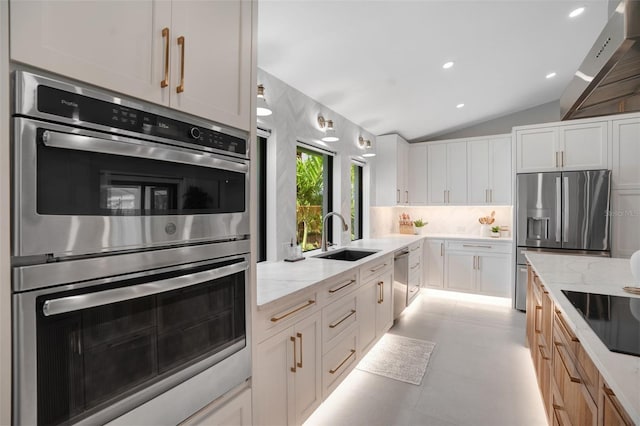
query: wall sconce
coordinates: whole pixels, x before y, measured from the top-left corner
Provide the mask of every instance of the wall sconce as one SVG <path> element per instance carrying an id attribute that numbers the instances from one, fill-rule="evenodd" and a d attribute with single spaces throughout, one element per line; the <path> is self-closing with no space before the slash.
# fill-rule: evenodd
<path id="1" fill-rule="evenodd" d="M 365 149 L 365 153 L 362 154 L 363 157 L 375 157 L 376 155 L 374 151 L 373 153 L 371 141 L 367 139 L 364 139 L 360 136 L 358 140 L 358 144 L 361 148 Z"/>
<path id="2" fill-rule="evenodd" d="M 270 116 L 272 113 L 272 111 L 268 105 L 264 96 L 264 86 L 261 84 L 259 84 L 257 90 L 257 110 L 256 112 L 257 116 Z"/>
<path id="3" fill-rule="evenodd" d="M 333 120 L 325 120 L 322 115 L 318 115 L 318 123 L 321 129 L 325 129 L 325 135 L 321 139 L 322 141 L 327 142 L 333 142 L 340 141 L 336 134 L 335 130 L 333 126 Z"/>

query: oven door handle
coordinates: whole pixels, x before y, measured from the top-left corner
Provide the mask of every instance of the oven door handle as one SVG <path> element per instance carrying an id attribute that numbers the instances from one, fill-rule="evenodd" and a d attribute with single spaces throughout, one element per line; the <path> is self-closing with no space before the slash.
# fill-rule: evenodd
<path id="1" fill-rule="evenodd" d="M 42 309 L 44 315 L 49 316 L 81 310 L 104 305 L 138 298 L 187 287 L 211 280 L 225 277 L 239 272 L 246 271 L 249 267 L 249 261 L 242 262 L 214 269 L 152 282 L 91 293 L 46 300 Z"/>
<path id="2" fill-rule="evenodd" d="M 56 132 L 51 130 L 43 131 L 42 139 L 45 146 L 51 147 L 109 154 L 166 161 L 226 170 L 236 172 L 247 173 L 249 168 L 246 164 L 213 157 L 196 151 L 190 152 L 169 147 L 150 146 L 133 140 L 111 140 L 88 136 Z"/>

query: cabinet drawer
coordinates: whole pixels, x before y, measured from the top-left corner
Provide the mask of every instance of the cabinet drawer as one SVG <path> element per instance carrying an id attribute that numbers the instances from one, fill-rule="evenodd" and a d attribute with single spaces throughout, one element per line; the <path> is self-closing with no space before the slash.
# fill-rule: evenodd
<path id="1" fill-rule="evenodd" d="M 579 340 L 568 326 L 561 312 L 557 308 L 554 313 L 553 336 L 553 340 L 564 344 L 573 360 L 575 359 L 580 345 Z"/>
<path id="2" fill-rule="evenodd" d="M 624 409 L 620 404 L 614 393 L 608 386 L 600 375 L 600 390 L 598 404 L 600 412 L 599 416 L 602 417 L 598 424 L 610 426 L 633 426 L 634 424 Z"/>
<path id="3" fill-rule="evenodd" d="M 409 258 L 410 264 L 414 264 L 416 261 L 421 262 L 422 260 L 423 255 L 422 246 L 422 241 L 419 241 L 410 245 L 409 246 Z"/>
<path id="4" fill-rule="evenodd" d="M 340 298 L 344 295 L 357 288 L 359 283 L 357 271 L 353 271 L 351 272 L 332 279 L 323 286 L 322 296 L 324 300 L 332 301 Z"/>
<path id="5" fill-rule="evenodd" d="M 259 311 L 256 323 L 256 337 L 258 342 L 262 341 L 283 328 L 291 325 L 307 315 L 319 311 L 318 294 L 315 292 L 310 292 L 303 296 L 288 300 L 264 311 Z"/>
<path id="6" fill-rule="evenodd" d="M 352 332 L 348 333 L 336 343 L 337 344 L 323 356 L 323 395 L 325 399 L 355 366 L 358 355 L 357 352 L 357 330 L 355 327 Z"/>
<path id="7" fill-rule="evenodd" d="M 322 317 L 323 321 L 323 352 L 326 352 L 332 345 L 335 339 L 352 325 L 357 322 L 357 314 L 356 295 L 354 294 L 351 296 L 344 297 L 343 300 L 338 300 L 323 309 Z"/>
<path id="8" fill-rule="evenodd" d="M 374 276 L 382 273 L 393 266 L 393 260 L 392 256 L 387 256 L 374 261 L 369 263 L 365 265 L 360 268 L 360 278 L 361 282 L 366 282 L 370 278 Z"/>
<path id="9" fill-rule="evenodd" d="M 488 242 L 482 241 L 447 241 L 447 249 L 455 250 L 460 251 L 472 251 L 476 253 L 512 253 L 511 244 L 495 243 Z"/>

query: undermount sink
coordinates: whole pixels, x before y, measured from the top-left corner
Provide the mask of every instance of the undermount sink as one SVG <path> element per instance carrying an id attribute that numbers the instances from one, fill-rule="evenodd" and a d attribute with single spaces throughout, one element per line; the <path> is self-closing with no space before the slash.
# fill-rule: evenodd
<path id="1" fill-rule="evenodd" d="M 312 257 L 318 258 L 335 260 L 350 261 L 356 261 L 371 255 L 375 254 L 378 250 L 366 250 L 350 249 L 344 248 L 326 252 Z"/>

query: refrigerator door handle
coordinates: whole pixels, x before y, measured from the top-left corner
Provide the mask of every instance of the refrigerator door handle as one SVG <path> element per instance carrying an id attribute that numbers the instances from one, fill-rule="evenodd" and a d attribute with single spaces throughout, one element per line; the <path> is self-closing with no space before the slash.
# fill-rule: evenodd
<path id="1" fill-rule="evenodd" d="M 563 213 L 562 211 L 563 219 L 563 242 L 568 242 L 568 235 L 569 222 L 568 224 L 569 218 L 569 179 L 566 175 L 563 178 Z"/>
<path id="2" fill-rule="evenodd" d="M 560 177 L 556 177 L 556 210 L 555 208 L 556 214 L 556 235 L 555 242 L 561 242 L 561 219 L 562 221 L 561 214 L 561 206 L 562 202 L 561 195 L 561 186 Z"/>

